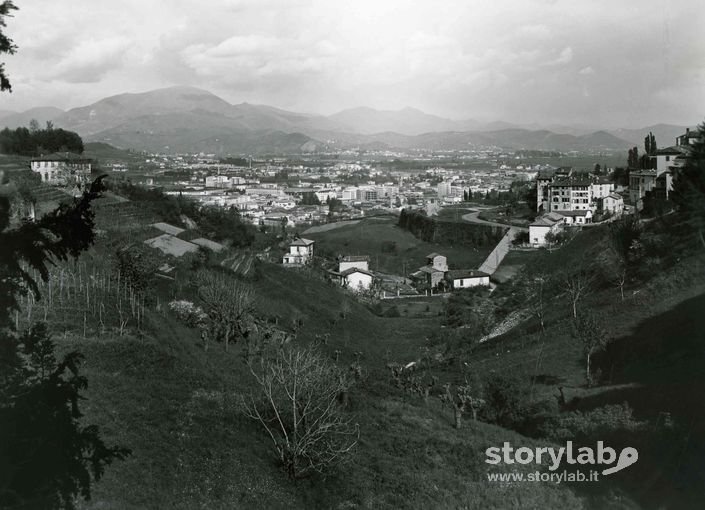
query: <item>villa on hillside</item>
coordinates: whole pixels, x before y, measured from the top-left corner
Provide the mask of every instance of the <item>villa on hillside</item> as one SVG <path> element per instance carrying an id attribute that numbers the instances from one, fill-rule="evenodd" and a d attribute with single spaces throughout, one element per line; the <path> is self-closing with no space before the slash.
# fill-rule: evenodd
<path id="1" fill-rule="evenodd" d="M 301 266 L 309 263 L 313 259 L 315 241 L 303 238 L 297 237 L 289 244 L 289 252 L 283 256 L 283 265 L 292 267 Z"/>
<path id="2" fill-rule="evenodd" d="M 42 181 L 54 185 L 61 185 L 82 183 L 89 180 L 92 168 L 92 159 L 83 157 L 77 154 L 69 152 L 63 152 L 61 153 L 54 153 L 37 157 L 31 159 L 30 165 L 32 171 L 38 173 Z"/>

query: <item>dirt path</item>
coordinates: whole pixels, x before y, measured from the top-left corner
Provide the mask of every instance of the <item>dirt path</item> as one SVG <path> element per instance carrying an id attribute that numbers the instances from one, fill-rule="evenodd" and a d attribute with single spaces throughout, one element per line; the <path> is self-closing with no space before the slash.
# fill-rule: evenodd
<path id="1" fill-rule="evenodd" d="M 360 220 L 345 220 L 342 221 L 315 226 L 309 228 L 303 232 L 304 235 L 311 234 L 326 232 L 332 230 L 343 227 L 349 225 L 354 225 L 360 222 Z"/>

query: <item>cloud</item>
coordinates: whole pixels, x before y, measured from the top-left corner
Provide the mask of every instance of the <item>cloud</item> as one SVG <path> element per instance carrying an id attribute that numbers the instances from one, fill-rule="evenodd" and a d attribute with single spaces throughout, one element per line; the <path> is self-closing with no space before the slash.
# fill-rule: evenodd
<path id="1" fill-rule="evenodd" d="M 573 52 L 572 47 L 568 46 L 561 51 L 558 57 L 546 63 L 546 65 L 551 66 L 558 66 L 570 63 L 573 59 Z"/>
<path id="2" fill-rule="evenodd" d="M 122 61 L 126 50 L 129 46 L 129 41 L 122 38 L 109 38 L 100 40 L 91 39 L 83 41 L 72 48 L 55 63 L 49 70 L 47 77 L 54 79 L 61 79 L 70 83 L 95 83 L 99 81 L 110 71 L 121 67 Z"/>
<path id="3" fill-rule="evenodd" d="M 79 0 L 36 0 L 22 4 L 6 30 L 19 46 L 18 54 L 6 58 L 6 67 L 13 81 L 14 94 L 0 96 L 3 108 L 19 110 L 40 104 L 54 104 L 60 107 L 80 106 L 105 96 L 180 84 L 209 88 L 231 102 L 249 101 L 312 112 L 329 112 L 360 104 L 385 109 L 415 106 L 437 114 L 525 121 L 549 119 L 563 122 L 603 113 L 618 119 L 668 120 L 697 104 L 704 104 L 705 48 L 692 37 L 705 18 L 699 11 L 679 9 L 666 2 L 662 9 L 642 9 L 639 0 L 610 3 L 608 16 L 603 2 L 574 2 L 494 0 L 478 9 L 464 0 L 429 2 L 422 0 L 358 0 L 349 3 L 326 0 L 177 0 L 124 0 L 120 3 Z M 622 91 L 612 85 L 638 75 L 651 77 Z M 640 14 L 638 29 L 633 23 L 635 8 Z"/>

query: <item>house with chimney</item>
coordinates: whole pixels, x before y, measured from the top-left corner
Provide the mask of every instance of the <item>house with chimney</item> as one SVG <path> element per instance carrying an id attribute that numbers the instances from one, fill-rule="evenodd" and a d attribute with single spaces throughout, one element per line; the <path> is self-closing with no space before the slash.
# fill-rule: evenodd
<path id="1" fill-rule="evenodd" d="M 283 256 L 283 266 L 296 267 L 305 265 L 311 262 L 313 258 L 315 241 L 299 237 L 296 237 L 289 245 L 289 252 Z"/>

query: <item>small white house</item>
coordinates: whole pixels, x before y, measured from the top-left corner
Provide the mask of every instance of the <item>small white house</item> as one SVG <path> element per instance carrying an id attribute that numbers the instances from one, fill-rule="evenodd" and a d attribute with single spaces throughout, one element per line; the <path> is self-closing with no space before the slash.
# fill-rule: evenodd
<path id="1" fill-rule="evenodd" d="M 490 286 L 490 275 L 481 271 L 473 270 L 449 270 L 446 274 L 446 279 L 452 289 L 461 289 L 480 286 Z"/>
<path id="2" fill-rule="evenodd" d="M 549 243 L 546 239 L 547 234 L 551 233 L 555 235 L 559 232 L 565 220 L 562 214 L 553 212 L 538 219 L 529 225 L 529 241 L 532 247 L 536 248 L 545 246 Z"/>
<path id="3" fill-rule="evenodd" d="M 369 256 L 345 256 L 340 258 L 339 263 L 338 272 L 342 273 L 344 271 L 351 268 L 356 268 L 364 270 L 369 271 Z"/>
<path id="4" fill-rule="evenodd" d="M 602 209 L 604 212 L 608 212 L 614 215 L 621 215 L 624 210 L 624 201 L 621 195 L 615 193 L 611 193 L 602 200 Z"/>
<path id="5" fill-rule="evenodd" d="M 353 291 L 361 291 L 369 289 L 372 285 L 374 281 L 374 275 L 370 272 L 366 270 L 353 267 L 340 272 L 340 277 L 341 285 Z"/>
<path id="6" fill-rule="evenodd" d="M 297 266 L 304 265 L 310 262 L 313 258 L 315 241 L 302 238 L 296 238 L 289 244 L 289 253 L 285 254 L 283 258 L 283 264 L 286 266 Z"/>
<path id="7" fill-rule="evenodd" d="M 564 224 L 569 225 L 582 225 L 587 224 L 592 222 L 592 212 L 589 208 L 584 210 L 561 211 L 561 214 L 565 217 Z"/>

